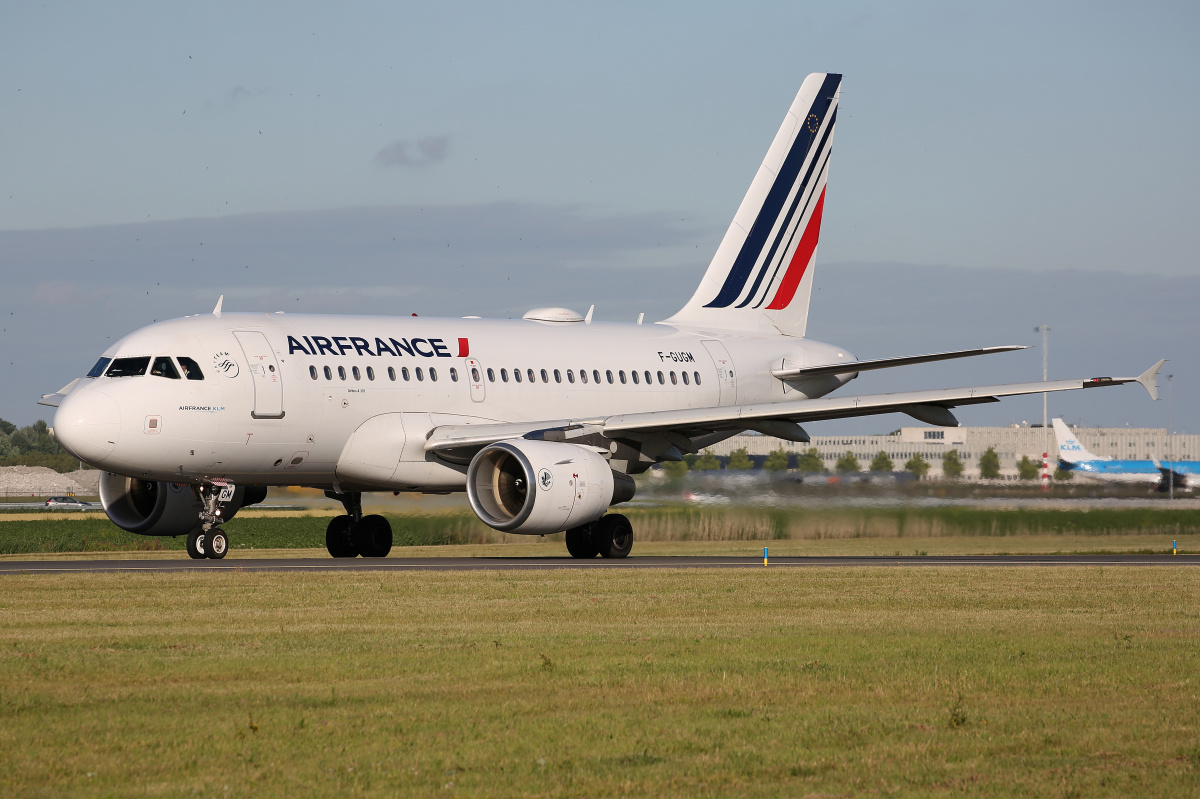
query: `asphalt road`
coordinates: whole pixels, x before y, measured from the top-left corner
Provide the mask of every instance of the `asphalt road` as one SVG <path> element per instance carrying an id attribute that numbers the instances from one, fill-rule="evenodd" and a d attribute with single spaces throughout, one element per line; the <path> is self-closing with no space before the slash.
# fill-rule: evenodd
<path id="1" fill-rule="evenodd" d="M 597 559 L 585 562 L 567 557 L 541 557 L 333 559 L 311 558 L 281 559 L 229 558 L 222 560 L 161 559 L 155 560 L 0 560 L 0 574 L 86 572 L 185 572 L 218 571 L 267 572 L 431 571 L 595 569 L 765 568 L 761 558 L 671 556 L 635 557 L 619 560 Z M 1139 554 L 1059 555 L 792 557 L 773 557 L 766 568 L 829 567 L 1014 566 L 1200 566 L 1200 555 Z"/>

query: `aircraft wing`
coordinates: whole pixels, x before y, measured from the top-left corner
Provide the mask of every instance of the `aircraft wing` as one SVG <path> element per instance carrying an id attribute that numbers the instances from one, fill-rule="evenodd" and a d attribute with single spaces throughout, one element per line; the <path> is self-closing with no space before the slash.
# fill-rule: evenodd
<path id="1" fill-rule="evenodd" d="M 753 429 L 786 423 L 803 435 L 795 423 L 901 412 L 939 426 L 957 426 L 958 422 L 949 409 L 958 406 L 997 402 L 1000 397 L 1110 386 L 1136 382 L 1144 386 L 1153 398 L 1157 398 L 1156 375 L 1166 360 L 1161 360 L 1138 377 L 1107 377 L 852 396 L 828 397 L 781 402 L 624 414 L 598 418 L 502 424 L 444 426 L 432 430 L 425 445 L 426 451 L 458 450 L 481 447 L 500 440 L 522 437 L 538 431 L 555 430 L 577 431 L 575 435 L 596 432 L 609 439 L 660 434 L 696 438 L 720 431 Z"/>
<path id="2" fill-rule="evenodd" d="M 76 378 L 65 386 L 54 393 L 42 395 L 36 404 L 52 407 L 58 407 L 67 394 L 83 379 L 81 378 Z"/>
<path id="3" fill-rule="evenodd" d="M 1026 349 L 1025 345 L 1005 345 L 965 350 L 879 359 L 864 361 L 853 361 L 792 368 L 785 367 L 771 371 L 773 376 L 782 380 L 792 380 L 830 375 L 851 373 L 925 363 Z"/>

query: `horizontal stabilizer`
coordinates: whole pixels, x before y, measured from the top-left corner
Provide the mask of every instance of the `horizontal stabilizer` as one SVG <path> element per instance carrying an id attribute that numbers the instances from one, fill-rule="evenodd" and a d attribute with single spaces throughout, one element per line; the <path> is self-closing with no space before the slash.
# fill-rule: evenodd
<path id="1" fill-rule="evenodd" d="M 853 373 L 967 357 L 1026 349 L 1025 345 L 1007 345 L 956 351 L 862 361 L 846 362 L 773 370 L 772 375 L 781 380 L 794 380 L 831 375 Z"/>

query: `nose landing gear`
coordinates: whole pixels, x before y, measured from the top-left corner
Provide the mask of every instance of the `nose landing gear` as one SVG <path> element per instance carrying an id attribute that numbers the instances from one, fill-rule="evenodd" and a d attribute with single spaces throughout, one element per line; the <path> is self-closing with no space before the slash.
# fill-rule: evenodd
<path id="1" fill-rule="evenodd" d="M 221 519 L 221 511 L 219 506 L 220 494 L 225 487 L 208 484 L 193 487 L 197 497 L 204 504 L 199 515 L 200 525 L 188 535 L 186 547 L 189 556 L 195 559 L 221 559 L 225 557 L 228 547 L 227 533 L 219 526 Z"/>
<path id="2" fill-rule="evenodd" d="M 365 558 L 380 558 L 388 556 L 392 545 L 392 530 L 387 519 L 379 515 L 362 515 L 360 492 L 341 493 L 327 490 L 326 496 L 341 502 L 348 514 L 334 517 L 327 527 L 326 544 L 330 555 L 335 558 L 352 558 L 360 555 Z"/>

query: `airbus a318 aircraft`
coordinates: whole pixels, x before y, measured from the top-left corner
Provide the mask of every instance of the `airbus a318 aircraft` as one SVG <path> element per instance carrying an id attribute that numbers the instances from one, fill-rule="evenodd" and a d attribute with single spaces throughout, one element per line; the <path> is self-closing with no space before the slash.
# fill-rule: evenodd
<path id="1" fill-rule="evenodd" d="M 56 407 L 54 434 L 70 453 L 101 470 L 100 497 L 109 519 L 127 531 L 150 536 L 187 536 L 191 556 L 222 558 L 229 544 L 221 525 L 242 507 L 262 500 L 268 486 L 316 486 L 342 502 L 346 512 L 329 523 L 326 546 L 333 557 L 383 557 L 391 550 L 392 533 L 384 517 L 362 514 L 361 494 L 372 491 L 465 492 L 477 517 L 499 531 L 535 535 L 566 531 L 566 547 L 575 558 L 625 557 L 635 537 L 628 519 L 607 509 L 634 497 L 633 475 L 748 430 L 805 442 L 804 422 L 898 412 L 935 425 L 957 425 L 952 409 L 1014 395 L 1140 383 L 1154 396 L 1157 364 L 1138 377 L 1081 379 L 853 396 L 831 396 L 860 372 L 1021 349 L 1014 345 L 860 361 L 844 348 L 804 338 L 842 76 L 818 73 L 805 79 L 695 293 L 675 315 L 654 325 L 602 323 L 561 308 L 537 309 L 516 320 L 241 313 L 214 312 L 158 323 L 136 330 L 108 348 L 87 375 L 40 401 Z"/>
<path id="2" fill-rule="evenodd" d="M 1064 470 L 1099 482 L 1155 484 L 1158 490 L 1167 491 L 1173 482 L 1176 488 L 1194 489 L 1200 476 L 1200 462 L 1151 459 L 1138 460 L 1126 459 L 1115 459 L 1110 456 L 1095 455 L 1085 448 L 1062 419 L 1056 417 L 1052 422 L 1059 449 L 1059 467 Z"/>

